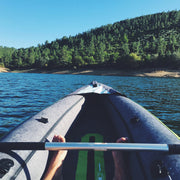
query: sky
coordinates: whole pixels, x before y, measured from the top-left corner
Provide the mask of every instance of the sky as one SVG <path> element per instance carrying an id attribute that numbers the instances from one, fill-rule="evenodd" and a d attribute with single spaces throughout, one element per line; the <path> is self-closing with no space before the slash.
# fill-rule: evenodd
<path id="1" fill-rule="evenodd" d="M 99 27 L 103 25 L 112 24 L 116 22 L 130 18 L 140 17 L 139 16 L 157 13 L 162 12 L 167 12 L 173 10 L 180 10 L 180 0 L 109 0 L 0 0 L 0 46 L 3 46 L 19 48 L 26 48 L 32 46 L 36 46 L 39 44 L 43 44 L 47 39 L 49 43 L 54 40 L 62 38 L 64 36 L 73 36 L 86 31 Z"/>

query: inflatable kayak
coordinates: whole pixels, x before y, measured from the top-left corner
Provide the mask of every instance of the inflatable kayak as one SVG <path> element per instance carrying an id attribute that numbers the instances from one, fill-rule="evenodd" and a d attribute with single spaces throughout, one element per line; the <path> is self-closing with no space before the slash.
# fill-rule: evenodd
<path id="1" fill-rule="evenodd" d="M 0 179 L 36 180 L 41 179 L 48 163 L 48 159 L 49 151 L 37 147 L 36 143 L 46 144 L 50 142 L 55 134 L 60 134 L 65 136 L 67 142 L 74 142 L 71 147 L 76 150 L 69 150 L 65 160 L 63 164 L 63 168 L 62 172 L 64 180 L 96 179 L 101 180 L 112 180 L 114 175 L 114 164 L 111 149 L 117 149 L 114 147 L 116 140 L 120 137 L 128 137 L 127 151 L 123 152 L 126 159 L 126 166 L 124 170 L 128 172 L 128 179 L 137 180 L 149 180 L 154 179 L 161 180 L 176 180 L 180 179 L 180 155 L 178 154 L 180 141 L 179 137 L 169 129 L 158 119 L 144 108 L 112 88 L 96 82 L 92 83 L 79 89 L 65 97 L 21 124 L 1 139 L 0 146 Z M 151 148 L 147 150 L 135 145 L 143 145 L 155 145 L 155 148 Z M 168 152 L 168 144 L 176 145 L 177 149 Z M 83 149 L 83 145 L 91 146 Z M 89 151 L 93 149 L 99 151 Z M 9 147 L 12 143 L 14 145 Z"/>

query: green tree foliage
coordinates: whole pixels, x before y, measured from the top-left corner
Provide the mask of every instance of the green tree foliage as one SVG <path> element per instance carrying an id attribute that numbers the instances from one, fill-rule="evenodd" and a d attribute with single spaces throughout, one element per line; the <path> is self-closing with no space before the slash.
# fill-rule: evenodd
<path id="1" fill-rule="evenodd" d="M 112 66 L 120 68 L 131 68 L 129 69 L 148 67 L 159 68 L 157 67 L 180 68 L 180 11 L 172 11 L 170 12 L 166 12 L 139 17 L 125 20 L 97 28 L 72 37 L 66 37 L 66 36 L 51 42 L 46 41 L 45 43 L 36 47 L 25 48 L 17 49 L 4 47 L 0 47 L 0 63 L 10 68 L 47 68 L 51 69 L 66 68 L 77 68 L 91 66 Z"/>
<path id="2" fill-rule="evenodd" d="M 12 56 L 12 55 L 15 50 L 15 48 L 11 48 L 5 47 L 0 46 L 0 62 L 1 66 L 2 66 L 10 67 L 11 66 Z"/>
<path id="3" fill-rule="evenodd" d="M 73 63 L 74 67 L 77 67 L 75 68 L 83 66 L 85 62 L 84 61 L 81 56 L 75 56 L 73 60 Z"/>

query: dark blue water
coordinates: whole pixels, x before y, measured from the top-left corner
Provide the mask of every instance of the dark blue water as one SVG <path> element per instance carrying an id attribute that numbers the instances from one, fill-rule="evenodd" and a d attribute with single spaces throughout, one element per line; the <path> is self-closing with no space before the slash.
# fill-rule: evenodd
<path id="1" fill-rule="evenodd" d="M 154 114 L 176 133 L 180 136 L 180 79 L 176 78 L 159 78 L 137 77 L 104 76 L 75 75 L 42 74 L 10 73 L 0 73 L 0 136 L 6 133 L 19 124 L 25 120 L 29 118 L 41 110 L 48 106 L 52 104 L 64 96 L 70 93 L 76 89 L 91 82 L 91 81 L 95 80 L 108 85 L 126 95 L 130 98 L 143 106 Z"/>

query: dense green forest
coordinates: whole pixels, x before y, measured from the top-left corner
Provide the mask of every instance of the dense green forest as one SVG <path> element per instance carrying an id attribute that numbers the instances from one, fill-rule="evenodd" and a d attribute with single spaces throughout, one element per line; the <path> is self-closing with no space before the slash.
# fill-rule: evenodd
<path id="1" fill-rule="evenodd" d="M 46 41 L 45 43 L 36 47 L 23 48 L 17 49 L 4 47 L 0 46 L 0 65 L 13 69 L 42 68 L 54 69 L 71 68 L 89 67 L 93 68 L 100 67 L 112 67 L 120 69 L 154 68 L 180 68 L 180 11 L 172 11 L 170 12 L 166 12 L 129 19 L 99 27 L 72 37 L 64 37 L 51 42 Z"/>

